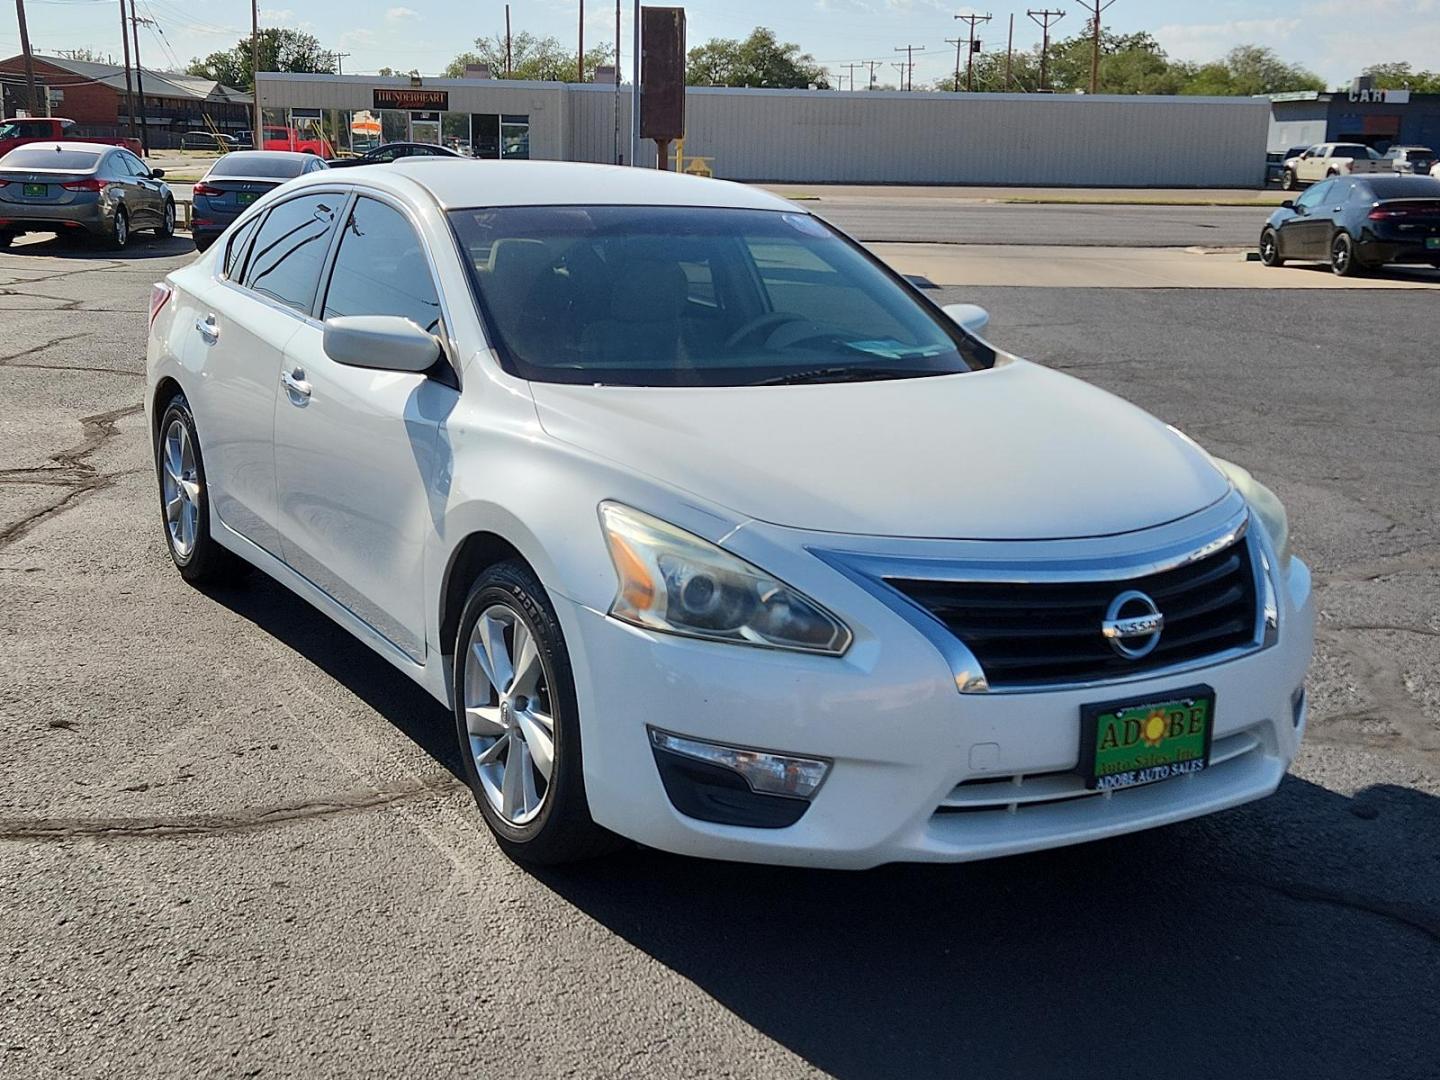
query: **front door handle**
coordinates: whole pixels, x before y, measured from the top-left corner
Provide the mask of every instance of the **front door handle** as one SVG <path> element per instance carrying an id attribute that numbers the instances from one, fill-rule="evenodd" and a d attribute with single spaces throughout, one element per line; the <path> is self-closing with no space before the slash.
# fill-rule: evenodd
<path id="1" fill-rule="evenodd" d="M 303 369 L 297 367 L 292 371 L 282 371 L 280 377 L 281 384 L 285 387 L 291 398 L 293 404 L 302 405 L 308 402 L 312 392 L 311 384 L 305 380 Z"/>
<path id="2" fill-rule="evenodd" d="M 218 339 L 220 331 L 215 315 L 209 314 L 204 318 L 196 321 L 195 328 L 208 344 L 214 344 Z"/>

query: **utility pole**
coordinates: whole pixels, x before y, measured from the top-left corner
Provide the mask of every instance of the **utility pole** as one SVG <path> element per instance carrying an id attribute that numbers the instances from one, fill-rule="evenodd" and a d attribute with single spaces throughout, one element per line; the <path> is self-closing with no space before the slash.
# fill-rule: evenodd
<path id="1" fill-rule="evenodd" d="M 953 90 L 958 93 L 960 89 L 960 67 L 961 45 L 965 44 L 967 39 L 963 38 L 956 39 L 944 39 L 947 44 L 954 44 L 956 47 L 956 54 L 953 81 Z"/>
<path id="2" fill-rule="evenodd" d="M 577 82 L 584 83 L 584 0 L 580 0 L 579 7 L 577 65 Z"/>
<path id="3" fill-rule="evenodd" d="M 1038 25 L 1042 26 L 1042 47 L 1039 88 L 1042 92 L 1048 89 L 1047 82 L 1049 33 L 1051 25 L 1064 16 L 1065 12 L 1061 10 L 1044 9 L 1039 11 L 1033 10 L 1027 10 L 1027 15 Z"/>
<path id="4" fill-rule="evenodd" d="M 876 87 L 875 70 L 879 61 L 871 60 L 866 62 L 869 68 L 869 81 L 867 85 L 867 90 L 872 90 Z"/>
<path id="5" fill-rule="evenodd" d="M 899 73 L 899 89 L 904 90 L 906 86 L 906 78 L 907 68 L 905 62 L 893 62 L 889 65 Z"/>
<path id="6" fill-rule="evenodd" d="M 154 20 L 134 14 L 135 10 L 134 0 L 131 0 L 131 12 L 130 19 L 133 38 L 134 57 L 139 108 L 140 132 L 143 154 L 148 157 L 150 153 L 143 84 L 143 72 L 138 32 L 139 25 L 154 25 Z"/>
<path id="7" fill-rule="evenodd" d="M 250 121 L 256 127 L 253 136 L 256 150 L 263 150 L 265 146 L 265 123 L 260 112 L 260 0 L 250 0 L 250 91 L 252 116 Z"/>
<path id="8" fill-rule="evenodd" d="M 854 73 L 856 68 L 862 68 L 866 65 L 863 63 L 850 63 L 842 66 L 848 69 L 851 92 L 855 91 L 856 87 Z"/>
<path id="9" fill-rule="evenodd" d="M 1091 24 L 1093 39 L 1091 75 L 1089 91 L 1091 95 L 1098 94 L 1100 53 L 1102 41 L 1101 22 L 1101 15 L 1115 0 L 1107 0 L 1103 3 L 1098 0 L 1086 0 L 1086 7 L 1090 10 L 1092 18 Z"/>
<path id="10" fill-rule="evenodd" d="M 344 52 L 332 52 L 328 52 L 328 56 L 336 63 L 336 75 L 343 75 L 343 59 L 348 58 L 351 54 Z"/>
<path id="11" fill-rule="evenodd" d="M 16 8 L 27 82 L 27 111 L 32 116 L 37 115 L 37 89 L 35 77 L 32 52 L 29 39 L 23 0 L 16 0 Z"/>
<path id="12" fill-rule="evenodd" d="M 632 53 L 634 70 L 631 99 L 631 130 L 630 163 L 633 167 L 638 167 L 638 161 L 640 142 L 641 120 L 640 114 L 641 102 L 641 0 L 633 0 Z"/>
<path id="13" fill-rule="evenodd" d="M 906 66 L 907 72 L 903 80 L 905 90 L 913 91 L 913 51 L 925 51 L 925 46 L 907 45 L 893 49 L 897 52 L 905 52 L 907 56 Z"/>
<path id="14" fill-rule="evenodd" d="M 123 55 L 125 67 L 125 99 L 128 118 L 128 133 L 130 138 L 134 139 L 136 135 L 134 99 L 132 86 L 129 38 L 127 30 L 125 0 L 120 0 L 120 7 Z"/>
<path id="15" fill-rule="evenodd" d="M 620 99 L 621 77 L 620 73 L 621 55 L 621 0 L 615 0 L 615 28 L 614 115 L 613 163 L 617 165 L 621 164 L 620 145 Z"/>
<path id="16" fill-rule="evenodd" d="M 505 78 L 510 78 L 512 67 L 512 52 L 511 48 L 512 42 L 511 29 L 510 6 L 507 2 L 505 6 L 506 36 L 505 37 Z"/>
<path id="17" fill-rule="evenodd" d="M 955 15 L 954 19 L 966 22 L 969 28 L 969 59 L 967 68 L 966 87 L 967 92 L 973 91 L 973 58 L 977 50 L 976 45 L 975 30 L 978 23 L 987 23 L 992 19 L 992 15 L 988 13 L 982 16 L 973 14 Z M 957 41 L 957 54 L 956 87 L 958 92 L 958 55 L 959 45 Z"/>
<path id="18" fill-rule="evenodd" d="M 1007 92 L 1011 91 L 1013 86 L 1012 79 L 1013 46 L 1014 34 L 1014 13 L 1009 16 L 1009 36 L 1008 41 L 1005 74 L 1005 87 Z"/>

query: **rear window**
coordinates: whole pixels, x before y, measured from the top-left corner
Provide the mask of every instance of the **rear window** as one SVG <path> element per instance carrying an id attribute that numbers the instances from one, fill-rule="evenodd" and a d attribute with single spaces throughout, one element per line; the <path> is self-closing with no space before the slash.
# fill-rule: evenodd
<path id="1" fill-rule="evenodd" d="M 1385 182 L 1371 181 L 1370 186 L 1378 199 L 1421 198 L 1440 199 L 1440 179 L 1420 176 L 1400 177 Z"/>
<path id="2" fill-rule="evenodd" d="M 1366 159 L 1374 156 L 1369 148 L 1361 145 L 1336 145 L 1331 156 L 1336 158 L 1359 159 Z"/>
<path id="3" fill-rule="evenodd" d="M 210 170 L 210 178 L 290 178 L 300 175 L 306 166 L 307 161 L 286 155 L 253 152 L 249 153 L 231 153 L 219 160 Z"/>
<path id="4" fill-rule="evenodd" d="M 94 168 L 100 157 L 98 153 L 53 148 L 27 147 L 16 148 L 0 160 L 0 164 L 7 168 L 40 169 L 60 170 L 73 172 L 88 171 Z"/>

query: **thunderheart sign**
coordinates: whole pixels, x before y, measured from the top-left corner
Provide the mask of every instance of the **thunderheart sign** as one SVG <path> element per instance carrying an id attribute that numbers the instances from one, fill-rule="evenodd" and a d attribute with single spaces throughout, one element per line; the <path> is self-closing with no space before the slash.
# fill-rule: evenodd
<path id="1" fill-rule="evenodd" d="M 412 111 L 448 111 L 448 91 L 405 88 L 373 88 L 373 108 L 378 109 L 388 109 Z"/>

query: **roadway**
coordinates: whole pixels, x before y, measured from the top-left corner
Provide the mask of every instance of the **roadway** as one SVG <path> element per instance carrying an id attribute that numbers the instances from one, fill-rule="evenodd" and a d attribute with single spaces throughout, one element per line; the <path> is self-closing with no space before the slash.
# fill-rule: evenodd
<path id="1" fill-rule="evenodd" d="M 1392 288 L 1274 294 L 1264 289 L 944 288 L 935 297 L 986 304 L 994 341 L 1129 397 L 1270 482 L 1290 506 L 1296 547 L 1315 567 L 1321 617 L 1309 736 L 1291 775 L 1272 799 L 1196 822 L 1062 851 L 959 867 L 889 867 L 859 875 L 751 868 L 631 851 L 603 864 L 532 874 L 506 861 L 488 839 L 458 772 L 447 712 L 298 599 L 258 576 L 237 589 L 203 593 L 185 586 L 166 557 L 141 404 L 145 313 L 150 283 L 192 257 L 186 242 L 144 240 L 122 255 L 29 240 L 0 255 L 0 396 L 8 404 L 0 424 L 0 866 L 0 1075 L 38 1079 L 115 1076 L 372 1076 L 999 1077 L 1430 1076 L 1440 1009 L 1440 522 L 1435 510 L 1434 297 Z"/>

